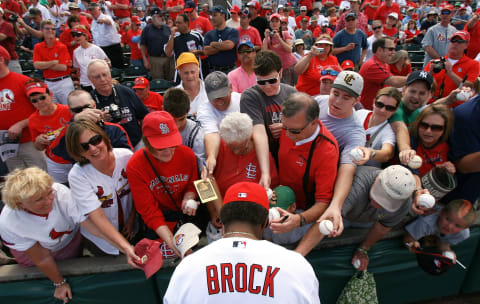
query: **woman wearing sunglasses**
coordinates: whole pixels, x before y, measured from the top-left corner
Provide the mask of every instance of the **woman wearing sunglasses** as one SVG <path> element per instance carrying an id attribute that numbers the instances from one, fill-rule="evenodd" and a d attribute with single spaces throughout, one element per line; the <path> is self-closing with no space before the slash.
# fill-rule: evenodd
<path id="1" fill-rule="evenodd" d="M 89 62 L 93 59 L 102 59 L 106 61 L 110 64 L 110 60 L 105 53 L 101 48 L 89 42 L 91 36 L 89 32 L 84 25 L 77 25 L 72 29 L 71 34 L 73 39 L 79 46 L 73 52 L 73 66 L 76 70 L 78 76 L 79 76 L 81 88 L 89 92 L 93 90 L 92 84 L 88 78 L 87 71 L 87 66 Z"/>
<path id="2" fill-rule="evenodd" d="M 455 165 L 446 159 L 450 148 L 447 141 L 454 124 L 454 118 L 450 108 L 446 105 L 441 105 L 433 104 L 426 107 L 420 112 L 412 126 L 411 137 L 411 146 L 422 159 L 422 164 L 417 173 L 420 177 L 427 173 L 435 167 L 440 167 L 446 169 L 449 173 L 454 174 L 456 170 Z"/>
<path id="3" fill-rule="evenodd" d="M 69 181 L 73 199 L 80 215 L 86 215 L 94 223 L 104 236 L 102 239 L 81 228 L 82 235 L 87 239 L 85 246 L 95 255 L 119 255 L 119 250 L 126 254 L 129 262 L 136 257 L 130 245 L 126 239 L 131 239 L 135 236 L 137 227 L 135 209 L 133 205 L 129 184 L 126 175 L 126 166 L 132 154 L 131 150 L 120 148 L 113 149 L 109 139 L 101 127 L 89 120 L 78 120 L 69 125 L 66 136 L 66 144 L 68 152 L 77 162 L 69 173 Z"/>
<path id="4" fill-rule="evenodd" d="M 402 95 L 396 88 L 390 87 L 386 87 L 379 90 L 376 96 L 373 106 L 373 111 L 362 109 L 355 112 L 356 117 L 363 125 L 366 132 L 366 142 L 365 147 L 356 147 L 363 151 L 364 157 L 358 161 L 353 161 L 358 165 L 366 165 L 381 168 L 384 163 L 390 160 L 393 155 L 396 142 L 395 134 L 388 121 L 388 120 L 396 111 L 401 101 Z"/>
<path id="5" fill-rule="evenodd" d="M 321 76 L 321 71 L 327 66 L 339 66 L 337 58 L 332 55 L 333 47 L 333 43 L 331 38 L 327 33 L 318 37 L 309 53 L 299 60 L 295 67 L 295 71 L 299 76 L 296 88 L 301 91 L 313 96 L 320 94 L 320 85 L 319 80 Z"/>

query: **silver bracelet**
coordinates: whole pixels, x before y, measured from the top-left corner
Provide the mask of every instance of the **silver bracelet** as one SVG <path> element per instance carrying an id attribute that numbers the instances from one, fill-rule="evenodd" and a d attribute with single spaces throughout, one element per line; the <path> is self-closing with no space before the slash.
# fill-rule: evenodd
<path id="1" fill-rule="evenodd" d="M 56 288 L 57 288 L 66 284 L 67 282 L 66 278 L 64 278 L 63 281 L 62 281 L 58 283 L 53 282 L 53 286 Z"/>

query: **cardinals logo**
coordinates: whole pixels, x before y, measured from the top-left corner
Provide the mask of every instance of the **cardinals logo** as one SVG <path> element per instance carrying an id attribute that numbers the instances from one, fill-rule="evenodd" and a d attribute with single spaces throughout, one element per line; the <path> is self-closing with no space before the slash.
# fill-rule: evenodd
<path id="1" fill-rule="evenodd" d="M 55 231 L 54 227 L 50 232 L 49 235 L 52 240 L 60 239 L 61 241 L 61 237 L 66 234 L 70 234 L 73 230 L 60 232 Z"/>
<path id="2" fill-rule="evenodd" d="M 121 176 L 125 178 L 126 180 L 127 176 L 125 169 L 122 169 L 121 174 Z"/>
<path id="3" fill-rule="evenodd" d="M 112 194 L 110 194 L 106 196 L 104 195 L 104 191 L 102 186 L 97 186 L 97 192 L 96 194 L 99 200 L 102 204 L 101 207 L 104 208 L 109 208 L 111 205 L 112 207 L 113 201 Z"/>

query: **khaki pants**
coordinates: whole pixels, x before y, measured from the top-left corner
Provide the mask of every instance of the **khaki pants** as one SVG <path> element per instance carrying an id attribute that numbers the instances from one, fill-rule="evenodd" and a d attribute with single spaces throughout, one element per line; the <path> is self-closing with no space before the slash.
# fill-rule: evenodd
<path id="1" fill-rule="evenodd" d="M 173 57 L 161 56 L 160 57 L 150 56 L 150 63 L 151 67 L 150 70 L 152 78 L 153 79 L 163 79 L 173 81 L 174 69 L 174 64 Z"/>

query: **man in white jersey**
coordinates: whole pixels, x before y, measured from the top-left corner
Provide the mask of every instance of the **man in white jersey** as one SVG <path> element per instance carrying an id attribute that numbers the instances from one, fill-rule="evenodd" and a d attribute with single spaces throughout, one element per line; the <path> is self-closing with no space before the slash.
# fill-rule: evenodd
<path id="1" fill-rule="evenodd" d="M 318 281 L 310 264 L 301 255 L 269 242 L 261 240 L 263 232 L 268 223 L 269 203 L 265 189 L 257 183 L 241 182 L 230 187 L 226 193 L 220 215 L 223 226 L 223 238 L 214 242 L 195 253 L 185 258 L 177 267 L 172 276 L 164 298 L 164 303 L 187 303 L 191 301 L 206 303 L 320 303 Z"/>

